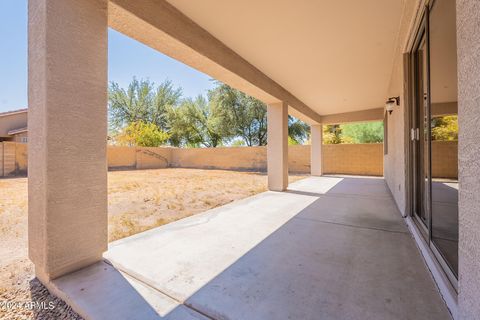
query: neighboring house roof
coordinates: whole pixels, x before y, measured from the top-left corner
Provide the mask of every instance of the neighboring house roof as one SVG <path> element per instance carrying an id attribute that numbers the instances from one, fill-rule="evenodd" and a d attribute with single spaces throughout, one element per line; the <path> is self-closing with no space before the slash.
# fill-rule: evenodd
<path id="1" fill-rule="evenodd" d="M 23 128 L 16 129 L 8 131 L 8 135 L 13 135 L 18 134 L 29 131 L 27 127 L 23 127 Z"/>
<path id="2" fill-rule="evenodd" d="M 22 109 L 15 110 L 4 112 L 0 112 L 0 117 L 7 116 L 20 113 L 28 112 L 28 109 L 26 108 Z"/>

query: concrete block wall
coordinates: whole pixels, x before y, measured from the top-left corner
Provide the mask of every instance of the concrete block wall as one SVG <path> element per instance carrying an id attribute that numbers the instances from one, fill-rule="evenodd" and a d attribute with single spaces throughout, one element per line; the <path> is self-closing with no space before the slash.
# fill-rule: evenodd
<path id="1" fill-rule="evenodd" d="M 150 169 L 172 167 L 236 170 L 267 171 L 267 147 L 232 147 L 210 148 L 134 147 L 126 147 L 108 146 L 107 151 L 108 169 Z M 323 145 L 323 169 L 325 174 L 336 174 L 371 175 L 381 176 L 383 172 L 383 149 L 382 144 L 351 144 L 347 145 Z M 0 143 L 2 150 L 0 158 L 3 163 L 0 167 L 6 175 L 25 174 L 27 170 L 28 155 L 27 144 L 23 144 L 11 142 Z M 288 164 L 290 173 L 310 173 L 310 165 L 311 149 L 309 145 L 294 145 L 288 147 Z M 442 172 L 453 172 L 438 165 Z M 442 146 L 443 154 L 446 147 Z M 0 176 L 4 175 L 0 170 Z"/>
<path id="2" fill-rule="evenodd" d="M 432 141 L 432 174 L 433 178 L 445 178 L 458 179 L 458 141 Z"/>
<path id="3" fill-rule="evenodd" d="M 135 151 L 136 155 L 136 169 L 146 169 L 165 168 L 171 166 L 172 160 L 172 148 L 144 147 L 137 147 Z"/>
<path id="4" fill-rule="evenodd" d="M 227 147 L 223 148 L 178 148 L 173 150 L 172 157 L 172 167 L 199 168 L 203 168 L 212 169 L 210 168 L 233 170 L 247 170 L 266 171 L 267 165 L 267 152 L 265 147 L 237 147 L 231 148 Z"/>
<path id="5" fill-rule="evenodd" d="M 311 164 L 310 160 L 311 158 L 311 149 L 309 145 L 293 145 L 288 147 L 288 164 L 290 173 L 309 173 Z"/>
<path id="6" fill-rule="evenodd" d="M 8 176 L 15 175 L 16 171 L 16 146 L 17 144 L 13 142 L 3 142 L 3 174 L 4 176 Z"/>
<path id="7" fill-rule="evenodd" d="M 342 174 L 383 176 L 383 144 L 342 144 L 340 145 L 323 145 L 323 173 L 326 174 L 340 173 Z"/>
<path id="8" fill-rule="evenodd" d="M 4 176 L 3 167 L 4 167 L 3 164 L 3 143 L 0 143 L 0 177 Z"/>
<path id="9" fill-rule="evenodd" d="M 107 152 L 107 160 L 109 168 L 119 168 L 117 169 L 126 168 L 124 169 L 131 168 L 136 168 L 136 147 L 122 147 L 108 147 Z"/>
<path id="10" fill-rule="evenodd" d="M 0 142 L 0 177 L 5 176 L 26 175 L 28 163 L 27 159 L 28 155 L 27 150 L 27 144 L 11 142 Z"/>
<path id="11" fill-rule="evenodd" d="M 28 165 L 28 157 L 27 146 L 29 145 L 22 143 L 16 143 L 15 148 L 15 173 L 18 174 L 24 175 L 27 173 Z"/>

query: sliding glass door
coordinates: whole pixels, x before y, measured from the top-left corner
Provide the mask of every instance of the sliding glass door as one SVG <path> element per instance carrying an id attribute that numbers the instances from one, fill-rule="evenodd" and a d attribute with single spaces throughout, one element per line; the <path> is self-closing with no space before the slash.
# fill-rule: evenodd
<path id="1" fill-rule="evenodd" d="M 430 129 L 431 135 L 431 164 L 432 170 L 431 181 L 431 201 L 432 205 L 431 212 L 431 235 L 433 243 L 455 275 L 458 276 L 458 145 L 457 94 L 457 59 L 456 36 L 456 12 L 455 1 L 449 0 L 436 0 L 430 14 L 429 42 L 430 46 L 430 79 L 431 113 Z"/>
<path id="2" fill-rule="evenodd" d="M 412 85 L 411 136 L 412 204 L 412 214 L 419 228 L 451 280 L 455 284 L 458 273 L 458 134 L 457 107 L 457 79 L 455 1 L 449 0 L 436 0 L 426 11 L 423 21 L 416 38 L 412 53 Z"/>

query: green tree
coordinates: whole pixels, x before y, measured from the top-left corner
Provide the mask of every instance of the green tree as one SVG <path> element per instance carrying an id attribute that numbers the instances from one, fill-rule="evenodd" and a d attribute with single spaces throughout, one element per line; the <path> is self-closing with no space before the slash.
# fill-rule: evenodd
<path id="1" fill-rule="evenodd" d="M 323 143 L 326 144 L 339 144 L 343 142 L 342 137 L 342 130 L 340 126 L 341 125 L 324 125 L 323 128 Z"/>
<path id="2" fill-rule="evenodd" d="M 303 144 L 308 138 L 310 134 L 310 126 L 304 122 L 289 115 L 288 118 L 288 126 L 289 144 Z"/>
<path id="3" fill-rule="evenodd" d="M 349 141 L 349 143 L 379 143 L 383 142 L 384 136 L 383 126 L 383 122 L 375 122 L 353 123 L 339 125 L 341 128 L 341 133 L 343 141 Z"/>
<path id="4" fill-rule="evenodd" d="M 172 137 L 171 141 L 173 145 L 186 145 L 196 147 L 200 146 L 207 147 L 216 147 L 223 144 L 224 141 L 230 137 L 231 131 L 228 122 L 225 118 L 226 114 L 222 112 L 218 105 L 210 101 L 208 101 L 201 95 L 194 99 L 185 99 L 181 105 L 177 107 L 172 107 L 168 109 L 169 113 L 167 117 L 169 124 Z"/>
<path id="5" fill-rule="evenodd" d="M 436 117 L 432 118 L 432 140 L 445 141 L 458 141 L 458 117 L 455 115 L 451 116 Z"/>
<path id="6" fill-rule="evenodd" d="M 115 136 L 115 139 L 119 145 L 133 146 L 152 147 L 157 147 L 165 143 L 169 137 L 169 135 L 161 130 L 158 126 L 153 123 L 146 123 L 142 121 L 137 121 L 131 123 L 120 131 L 120 133 Z"/>
<path id="7" fill-rule="evenodd" d="M 267 144 L 267 106 L 261 101 L 250 96 L 223 83 L 217 82 L 217 86 L 213 89 L 209 91 L 209 98 L 221 108 L 221 112 L 225 113 L 224 118 L 228 122 L 232 131 L 230 135 L 242 138 L 247 146 L 253 146 L 257 145 L 262 146 Z M 301 144 L 308 138 L 309 132 L 309 126 L 305 123 L 289 115 L 288 124 L 288 131 L 290 143 Z"/>
<path id="8" fill-rule="evenodd" d="M 159 128 L 165 131 L 168 126 L 166 115 L 166 111 L 168 107 L 179 103 L 182 93 L 181 88 L 174 88 L 171 82 L 167 80 L 163 82 L 156 88 L 155 83 L 145 80 L 138 80 L 134 77 L 126 90 L 120 87 L 118 83 L 112 82 L 109 88 L 109 113 L 110 123 L 113 130 L 117 131 L 134 122 L 141 121 L 147 123 L 153 123 Z"/>
<path id="9" fill-rule="evenodd" d="M 267 141 L 267 126 L 266 107 L 264 103 L 233 88 L 223 83 L 217 82 L 217 86 L 213 89 L 209 91 L 209 99 L 214 103 L 220 107 L 226 121 L 231 129 L 231 135 L 241 137 L 247 146 L 261 145 L 266 145 Z"/>
<path id="10" fill-rule="evenodd" d="M 169 127 L 167 116 L 167 108 L 178 105 L 180 103 L 182 95 L 182 88 L 175 88 L 171 82 L 171 81 L 166 80 L 157 87 L 155 92 L 154 103 L 151 117 L 151 121 L 164 130 L 167 130 Z"/>
<path id="11" fill-rule="evenodd" d="M 242 139 L 236 138 L 238 139 L 234 139 L 231 143 L 231 146 L 234 147 L 238 147 L 245 146 L 245 141 Z"/>

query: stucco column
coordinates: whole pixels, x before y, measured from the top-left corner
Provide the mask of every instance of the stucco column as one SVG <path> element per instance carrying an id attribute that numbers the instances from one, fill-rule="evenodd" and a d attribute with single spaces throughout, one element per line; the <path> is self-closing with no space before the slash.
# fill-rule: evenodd
<path id="1" fill-rule="evenodd" d="M 456 2 L 458 83 L 458 115 L 459 135 L 458 139 L 459 193 L 459 294 L 458 298 L 459 308 L 459 319 L 478 319 L 480 312 L 480 218 L 480 181 L 479 177 L 480 159 L 480 107 L 480 33 L 478 32 L 480 24 L 480 6 L 478 0 L 464 0 Z"/>
<path id="2" fill-rule="evenodd" d="M 282 102 L 268 105 L 267 109 L 268 129 L 267 154 L 268 176 L 268 189 L 274 191 L 283 191 L 287 189 L 288 185 L 288 107 L 286 103 Z"/>
<path id="3" fill-rule="evenodd" d="M 29 0 L 29 27 L 28 72 L 29 112 L 28 116 L 29 136 L 29 159 L 28 163 L 29 179 L 28 189 L 29 197 L 29 257 L 34 263 L 37 277 L 45 282 L 98 261 L 107 247 L 107 174 L 106 151 L 107 121 L 107 0 Z"/>
<path id="4" fill-rule="evenodd" d="M 322 124 L 312 125 L 311 126 L 311 175 L 317 176 L 321 176 L 323 172 L 322 165 L 322 145 L 323 145 L 322 141 L 323 137 L 322 130 Z"/>

